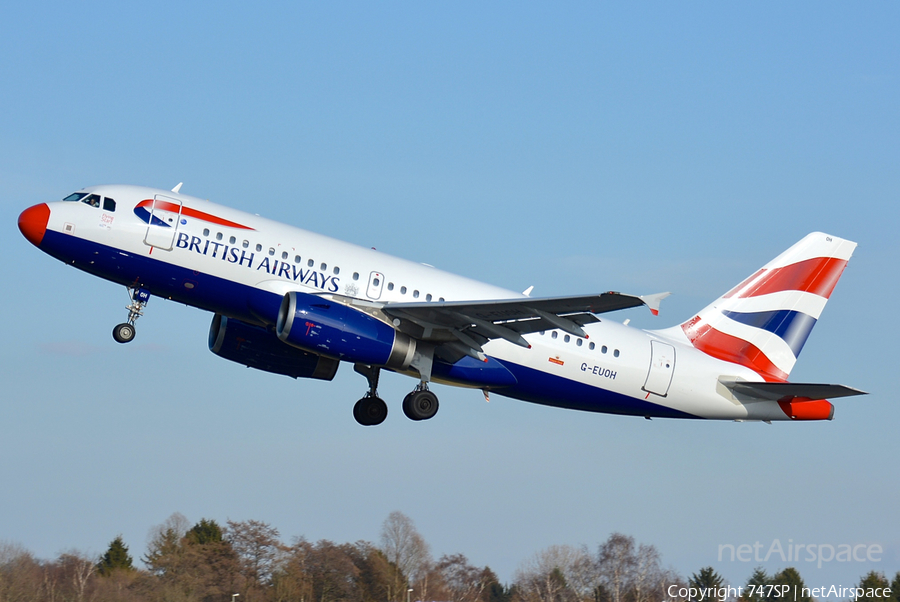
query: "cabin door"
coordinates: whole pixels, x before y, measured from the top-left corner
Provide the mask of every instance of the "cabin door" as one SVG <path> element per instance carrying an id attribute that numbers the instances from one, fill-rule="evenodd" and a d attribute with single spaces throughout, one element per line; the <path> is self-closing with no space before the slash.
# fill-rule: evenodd
<path id="1" fill-rule="evenodd" d="M 674 371 L 675 361 L 675 348 L 671 345 L 659 341 L 651 340 L 651 361 L 647 377 L 642 390 L 664 397 L 666 396 L 671 383 Z"/>
<path id="2" fill-rule="evenodd" d="M 150 207 L 150 217 L 144 241 L 147 245 L 167 251 L 172 250 L 175 238 L 181 217 L 182 207 L 182 201 L 156 194 Z"/>

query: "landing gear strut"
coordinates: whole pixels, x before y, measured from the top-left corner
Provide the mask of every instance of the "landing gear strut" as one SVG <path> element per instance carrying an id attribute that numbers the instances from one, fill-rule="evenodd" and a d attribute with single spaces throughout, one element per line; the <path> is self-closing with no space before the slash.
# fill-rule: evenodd
<path id="1" fill-rule="evenodd" d="M 387 416 L 388 410 L 386 403 L 377 396 L 377 386 L 380 374 L 380 368 L 361 364 L 356 364 L 353 369 L 367 378 L 369 386 L 368 393 L 354 405 L 353 412 L 354 417 L 358 423 L 364 426 L 372 426 L 377 425 L 383 422 Z"/>
<path id="2" fill-rule="evenodd" d="M 358 423 L 364 426 L 373 426 L 382 423 L 386 418 L 388 411 L 387 404 L 377 395 L 377 388 L 381 367 L 355 363 L 354 370 L 366 378 L 369 386 L 367 394 L 354 405 L 353 412 L 354 417 Z M 426 420 L 434 417 L 438 410 L 439 405 L 437 397 L 434 393 L 430 391 L 426 380 L 422 380 L 416 388 L 404 398 L 402 406 L 404 414 L 411 420 L 416 421 Z"/>
<path id="3" fill-rule="evenodd" d="M 427 383 L 423 381 L 416 388 L 404 398 L 403 407 L 404 414 L 410 419 L 416 421 L 426 420 L 431 418 L 437 413 L 439 406 L 438 400 L 436 395 L 428 389 Z"/>
<path id="4" fill-rule="evenodd" d="M 129 342 L 134 339 L 136 332 L 134 324 L 137 319 L 143 315 L 143 309 L 149 301 L 150 296 L 150 292 L 142 288 L 135 288 L 129 287 L 129 295 L 131 302 L 126 308 L 129 313 L 127 321 L 114 327 L 112 335 L 116 342 L 124 344 Z"/>

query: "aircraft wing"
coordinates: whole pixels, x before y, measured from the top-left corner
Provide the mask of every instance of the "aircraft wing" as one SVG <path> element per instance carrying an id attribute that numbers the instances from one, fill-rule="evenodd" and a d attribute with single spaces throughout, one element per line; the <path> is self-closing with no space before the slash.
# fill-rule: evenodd
<path id="1" fill-rule="evenodd" d="M 647 304 L 654 314 L 658 313 L 659 302 L 670 293 L 642 296 L 636 296 L 612 292 L 596 295 L 543 298 L 524 298 L 476 301 L 409 303 L 387 303 L 380 307 L 381 311 L 393 320 L 395 327 L 421 340 L 435 343 L 445 357 L 459 357 L 463 354 L 484 360 L 482 345 L 489 340 L 499 338 L 523 347 L 530 347 L 521 335 L 544 330 L 560 329 L 575 336 L 587 338 L 582 326 L 599 321 L 594 315 Z"/>

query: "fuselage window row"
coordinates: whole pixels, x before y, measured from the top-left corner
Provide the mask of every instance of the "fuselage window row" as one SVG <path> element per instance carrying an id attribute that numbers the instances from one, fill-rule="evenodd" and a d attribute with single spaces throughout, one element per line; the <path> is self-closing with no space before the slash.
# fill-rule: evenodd
<path id="1" fill-rule="evenodd" d="M 203 228 L 203 236 L 208 238 L 211 235 L 210 228 Z M 276 251 L 274 247 L 268 247 L 268 256 L 275 256 Z M 286 250 L 281 253 L 281 259 L 287 261 L 289 258 L 289 254 Z M 407 286 L 400 286 L 400 295 L 406 295 L 408 291 Z M 431 302 L 434 298 L 431 293 L 426 293 L 425 298 L 426 302 Z M 393 291 L 395 287 L 394 282 L 388 282 L 387 287 L 388 291 Z M 218 231 L 215 235 L 216 240 L 223 240 L 224 234 Z M 249 248 L 250 244 L 249 240 L 242 240 L 242 248 Z M 316 263 L 314 259 L 308 259 L 307 262 L 308 267 L 314 267 Z M 332 270 L 334 275 L 340 275 L 340 267 L 334 266 Z M 420 290 L 413 290 L 412 297 L 418 299 L 420 296 Z M 294 255 L 294 262 L 299 264 L 302 260 L 301 255 Z M 328 268 L 327 263 L 323 262 L 320 265 L 321 271 L 325 272 Z M 358 272 L 353 272 L 352 279 L 357 282 L 360 276 Z M 262 252 L 263 248 L 262 244 L 256 244 L 255 248 L 257 252 Z M 237 240 L 233 235 L 229 239 L 229 244 L 236 244 Z M 444 302 L 445 298 L 439 296 L 439 302 Z M 114 207 L 113 199 L 107 199 L 113 202 Z"/>
<path id="2" fill-rule="evenodd" d="M 550 333 L 551 338 L 555 340 L 559 337 L 559 331 L 554 330 Z M 576 345 L 580 347 L 583 346 L 584 339 L 576 336 Z M 564 343 L 569 343 L 571 340 L 571 335 L 566 334 L 563 339 Z M 608 354 L 608 347 L 604 345 L 600 349 L 602 354 Z M 613 356 L 617 358 L 620 356 L 620 350 L 614 348 L 613 352 Z M 590 342 L 588 345 L 589 350 L 595 350 L 596 346 L 594 342 Z M 546 335 L 546 331 L 541 331 L 538 333 L 542 336 Z"/>

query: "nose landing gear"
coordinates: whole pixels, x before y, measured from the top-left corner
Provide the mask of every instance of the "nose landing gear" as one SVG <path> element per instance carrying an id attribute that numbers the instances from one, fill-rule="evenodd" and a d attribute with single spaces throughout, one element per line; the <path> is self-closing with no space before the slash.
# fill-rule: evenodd
<path id="1" fill-rule="evenodd" d="M 147 304 L 150 298 L 150 292 L 142 288 L 136 288 L 128 287 L 131 302 L 126 308 L 129 313 L 127 321 L 119 324 L 115 326 L 112 333 L 115 341 L 122 344 L 127 343 L 134 339 L 136 332 L 134 324 L 137 319 L 143 315 L 143 309 Z"/>

